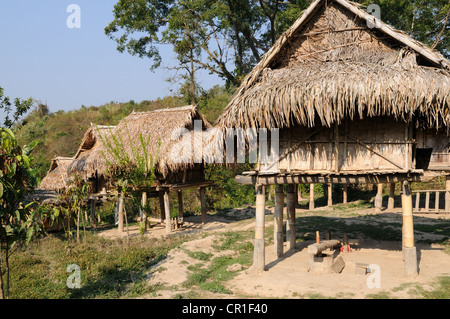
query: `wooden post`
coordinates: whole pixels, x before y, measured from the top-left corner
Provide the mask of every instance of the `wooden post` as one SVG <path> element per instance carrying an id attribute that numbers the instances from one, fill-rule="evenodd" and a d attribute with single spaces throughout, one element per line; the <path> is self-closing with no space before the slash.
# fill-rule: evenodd
<path id="1" fill-rule="evenodd" d="M 394 205 L 395 200 L 394 195 L 395 197 L 395 183 L 390 183 L 389 186 L 389 190 L 388 207 L 386 207 L 390 210 L 394 209 L 395 203 Z"/>
<path id="2" fill-rule="evenodd" d="M 403 213 L 403 225 L 402 229 L 403 235 L 403 249 L 405 269 L 405 275 L 409 277 L 415 276 L 418 274 L 417 265 L 417 254 L 414 239 L 413 212 L 412 199 L 409 181 L 404 181 L 403 184 L 402 205 Z"/>
<path id="3" fill-rule="evenodd" d="M 177 194 L 178 194 L 178 207 L 179 213 L 178 218 L 180 222 L 181 226 L 183 223 L 183 205 L 182 190 L 179 190 Z"/>
<path id="4" fill-rule="evenodd" d="M 438 190 L 435 194 L 435 209 L 437 213 L 439 210 L 439 193 Z"/>
<path id="5" fill-rule="evenodd" d="M 253 262 L 253 266 L 256 271 L 264 271 L 265 261 L 265 246 L 264 241 L 265 219 L 265 188 L 261 185 L 256 185 L 256 212 L 255 231 L 254 254 Z"/>
<path id="6" fill-rule="evenodd" d="M 381 212 L 382 206 L 382 201 L 383 183 L 382 185 L 381 183 L 377 185 L 377 192 L 374 203 L 375 209 L 376 212 L 379 213 Z"/>
<path id="7" fill-rule="evenodd" d="M 95 227 L 95 203 L 96 203 L 95 199 L 91 199 L 91 203 L 90 218 L 91 227 Z"/>
<path id="8" fill-rule="evenodd" d="M 286 234 L 288 246 L 288 250 L 295 249 L 296 245 L 296 240 L 295 217 L 295 213 L 297 198 L 296 188 L 294 184 L 288 184 L 287 199 L 286 205 L 287 215 L 287 225 Z"/>
<path id="9" fill-rule="evenodd" d="M 314 197 L 314 185 L 312 182 L 310 185 L 310 196 L 309 205 L 309 209 L 312 210 L 315 208 Z"/>
<path id="10" fill-rule="evenodd" d="M 145 211 L 145 207 L 147 204 L 147 192 L 143 192 L 142 194 L 142 198 L 141 202 L 142 208 L 141 208 L 142 210 L 141 223 L 143 223 L 144 229 L 144 231 L 147 231 L 147 216 Z"/>
<path id="11" fill-rule="evenodd" d="M 345 205 L 348 201 L 348 186 L 347 184 L 343 184 L 343 202 Z"/>
<path id="12" fill-rule="evenodd" d="M 164 223 L 165 219 L 165 213 L 164 196 L 164 192 L 160 191 L 159 194 L 160 213 L 161 224 L 162 223 Z"/>
<path id="13" fill-rule="evenodd" d="M 430 196 L 430 192 L 428 191 L 426 192 L 425 207 L 425 212 L 429 212 L 429 206 Z"/>
<path id="14" fill-rule="evenodd" d="M 420 192 L 417 192 L 416 195 L 416 199 L 415 208 L 416 212 L 419 212 L 420 208 Z"/>
<path id="15" fill-rule="evenodd" d="M 446 176 L 445 189 L 446 190 L 445 197 L 445 210 L 448 214 L 450 211 L 450 175 L 448 175 Z"/>
<path id="16" fill-rule="evenodd" d="M 122 233 L 124 230 L 124 198 L 123 191 L 120 195 L 119 199 L 118 216 L 118 229 L 119 233 Z"/>
<path id="17" fill-rule="evenodd" d="M 206 223 L 207 213 L 206 203 L 205 196 L 205 190 L 204 188 L 200 188 L 199 190 L 200 196 L 201 206 L 202 224 L 204 224 Z"/>
<path id="18" fill-rule="evenodd" d="M 327 206 L 331 206 L 333 205 L 332 198 L 332 184 L 330 183 L 329 182 L 327 186 L 328 188 L 328 193 L 327 191 L 328 198 L 328 202 Z"/>
<path id="19" fill-rule="evenodd" d="M 275 250 L 277 257 L 281 257 L 283 254 L 284 237 L 283 230 L 283 218 L 284 200 L 284 196 L 283 185 L 277 185 L 276 189 L 275 198 L 274 226 L 274 244 Z"/>
<path id="20" fill-rule="evenodd" d="M 165 218 L 166 230 L 166 234 L 171 234 L 172 232 L 171 222 L 170 209 L 169 192 L 167 191 L 165 191 L 163 196 L 164 200 L 164 206 Z"/>

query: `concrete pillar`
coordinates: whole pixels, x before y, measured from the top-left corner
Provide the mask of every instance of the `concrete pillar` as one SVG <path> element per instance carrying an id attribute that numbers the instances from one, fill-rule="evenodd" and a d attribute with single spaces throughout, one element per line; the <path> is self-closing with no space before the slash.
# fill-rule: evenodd
<path id="1" fill-rule="evenodd" d="M 277 257 L 281 257 L 283 254 L 284 243 L 283 222 L 284 198 L 283 185 L 277 185 L 275 196 L 275 201 L 274 224 L 274 240 L 275 252 L 277 255 Z"/>
<path id="2" fill-rule="evenodd" d="M 265 263 L 265 245 L 264 241 L 265 221 L 265 188 L 261 185 L 256 185 L 256 210 L 255 233 L 254 251 L 253 266 L 254 270 L 259 271 L 264 271 Z"/>

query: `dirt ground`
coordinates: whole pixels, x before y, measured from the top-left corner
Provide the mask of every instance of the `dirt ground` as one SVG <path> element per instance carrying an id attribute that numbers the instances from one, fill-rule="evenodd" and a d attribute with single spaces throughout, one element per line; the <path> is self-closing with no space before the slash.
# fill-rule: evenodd
<path id="1" fill-rule="evenodd" d="M 407 279 L 404 274 L 404 265 L 400 242 L 365 240 L 359 240 L 359 245 L 353 245 L 351 253 L 346 251 L 337 254 L 343 258 L 345 265 L 341 273 L 318 273 L 309 271 L 309 256 L 306 247 L 314 241 L 298 242 L 295 250 L 287 252 L 279 260 L 276 256 L 273 245 L 267 246 L 265 252 L 266 268 L 265 272 L 254 272 L 251 267 L 246 269 L 236 265 L 237 276 L 223 285 L 234 293 L 223 295 L 202 293 L 202 298 L 312 298 L 316 297 L 351 298 L 370 298 L 378 294 L 388 293 L 389 298 L 414 298 L 413 289 L 418 285 L 424 289 L 431 289 L 434 281 L 440 276 L 450 275 L 450 257 L 440 245 L 417 244 L 419 276 Z M 207 253 L 213 253 L 215 258 L 220 254 L 233 256 L 233 251 L 216 251 L 211 247 L 219 234 L 226 231 L 249 230 L 254 229 L 254 211 L 250 208 L 241 210 L 232 210 L 231 214 L 249 217 L 243 221 L 234 221 L 210 215 L 207 224 L 201 225 L 199 216 L 186 218 L 183 229 L 175 230 L 174 234 L 202 233 L 200 238 L 186 242 L 170 252 L 167 258 L 155 266 L 148 276 L 150 284 L 161 284 L 172 289 L 158 291 L 156 298 L 172 298 L 179 294 L 186 293 L 181 284 L 186 280 L 189 273 L 188 266 L 199 262 L 188 255 L 186 251 L 201 251 Z M 377 265 L 374 273 L 358 274 L 355 267 L 357 263 Z M 165 231 L 164 225 L 160 224 L 152 227 L 146 236 L 157 237 L 164 237 Z M 110 238 L 118 237 L 117 228 L 101 232 L 100 235 Z M 401 211 L 397 210 L 389 214 L 387 218 L 401 222 Z M 450 215 L 425 215 L 429 218 L 450 220 Z M 129 236 L 139 236 L 138 226 L 131 226 L 129 232 Z M 417 232 L 416 239 L 426 239 L 433 235 Z M 358 214 L 374 214 L 373 208 L 358 212 Z M 274 222 L 266 221 L 266 226 Z M 373 287 L 378 282 L 380 287 Z"/>

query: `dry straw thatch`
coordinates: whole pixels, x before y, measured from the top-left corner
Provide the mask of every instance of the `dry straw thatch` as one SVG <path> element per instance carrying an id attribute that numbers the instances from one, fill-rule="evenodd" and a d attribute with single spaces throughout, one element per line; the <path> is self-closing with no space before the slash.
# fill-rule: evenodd
<path id="1" fill-rule="evenodd" d="M 407 121 L 418 119 L 417 125 L 436 128 L 449 127 L 450 119 L 450 63 L 442 55 L 378 20 L 375 28 L 370 28 L 370 23 L 374 23 L 373 17 L 352 3 L 345 0 L 316 0 L 264 56 L 260 62 L 247 77 L 216 123 L 222 129 L 234 127 L 248 128 L 252 127 L 281 128 L 297 124 L 311 127 L 322 124 L 329 127 L 334 123 L 340 123 L 343 118 L 372 117 L 386 115 Z"/>
<path id="2" fill-rule="evenodd" d="M 50 168 L 46 176 L 42 180 L 39 186 L 39 189 L 52 190 L 59 192 L 63 190 L 67 185 L 68 179 L 68 175 L 67 171 L 68 167 L 73 160 L 73 158 L 69 157 L 56 157 L 51 161 Z"/>
<path id="3" fill-rule="evenodd" d="M 150 141 L 147 146 L 146 152 L 156 159 L 155 164 L 156 172 L 164 177 L 171 171 L 177 171 L 186 169 L 195 165 L 193 155 L 200 152 L 196 149 L 201 143 L 194 143 L 190 145 L 192 152 L 181 157 L 183 152 L 183 145 L 193 142 L 191 138 L 194 127 L 194 121 L 198 120 L 201 125 L 202 131 L 212 127 L 205 118 L 199 112 L 196 106 L 191 105 L 182 107 L 163 109 L 147 112 L 134 112 L 125 118 L 115 127 L 107 130 L 108 134 L 101 132 L 99 140 L 97 139 L 98 146 L 94 148 L 77 164 L 73 166 L 72 173 L 81 173 L 89 176 L 96 173 L 99 174 L 107 175 L 108 164 L 106 160 L 115 162 L 108 149 L 108 144 L 112 143 L 112 137 L 120 138 L 124 150 L 130 157 L 133 162 L 133 144 L 138 150 L 141 146 L 139 140 L 140 134 L 145 141 L 150 137 Z M 185 134 L 180 136 L 177 134 Z"/>

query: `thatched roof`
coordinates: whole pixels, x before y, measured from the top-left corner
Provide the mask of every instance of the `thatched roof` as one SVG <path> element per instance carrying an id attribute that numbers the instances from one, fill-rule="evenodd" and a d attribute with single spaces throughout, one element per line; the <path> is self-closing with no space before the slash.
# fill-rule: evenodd
<path id="1" fill-rule="evenodd" d="M 186 169 L 195 164 L 193 160 L 192 153 L 188 154 L 184 154 L 183 146 L 187 143 L 193 143 L 191 139 L 194 128 L 194 121 L 199 120 L 201 124 L 201 129 L 204 130 L 212 127 L 207 120 L 199 112 L 196 106 L 191 105 L 182 107 L 162 109 L 148 112 L 134 112 L 125 118 L 114 128 L 108 130 L 109 134 L 117 138 L 121 138 L 125 150 L 133 161 L 134 156 L 132 148 L 133 142 L 139 149 L 140 145 L 139 138 L 141 134 L 145 141 L 150 135 L 150 142 L 147 148 L 147 153 L 152 155 L 152 157 L 157 159 L 156 166 L 156 171 L 165 177 L 169 171 L 176 171 Z M 113 161 L 107 146 L 111 141 L 111 136 L 103 136 L 104 143 L 100 143 L 99 146 L 94 148 L 85 158 L 82 163 L 78 164 L 73 172 L 81 172 L 89 175 L 95 172 L 98 174 L 106 174 L 108 166 L 105 157 L 110 161 Z M 197 153 L 196 145 L 200 145 L 194 142 L 191 149 L 194 155 Z M 188 133 L 182 136 L 177 136 L 184 133 Z"/>
<path id="2" fill-rule="evenodd" d="M 345 0 L 316 0 L 263 57 L 259 63 L 247 77 L 217 122 L 218 127 L 224 128 L 241 127 L 245 128 L 254 127 L 279 128 L 288 127 L 296 123 L 311 127 L 317 124 L 329 126 L 340 122 L 344 117 L 357 118 L 386 115 L 409 121 L 414 117 L 420 118 L 421 125 L 437 128 L 444 126 L 448 128 L 450 120 L 450 62 L 439 53 L 412 39 L 406 34 L 376 19 L 356 5 Z M 371 27 L 375 21 L 376 28 Z"/>
<path id="3" fill-rule="evenodd" d="M 69 175 L 77 173 L 77 174 L 81 174 L 87 177 L 86 162 L 91 153 L 102 145 L 101 136 L 109 136 L 111 130 L 115 128 L 115 126 L 105 126 L 95 125 L 91 123 L 91 127 L 87 130 L 77 151 L 74 157 L 72 162 L 68 167 L 68 171 Z"/>
<path id="4" fill-rule="evenodd" d="M 39 186 L 39 189 L 49 190 L 53 190 L 58 192 L 64 189 L 67 185 L 68 178 L 67 169 L 70 164 L 74 159 L 70 157 L 56 157 L 51 161 L 50 168 L 46 176 L 42 180 Z"/>

